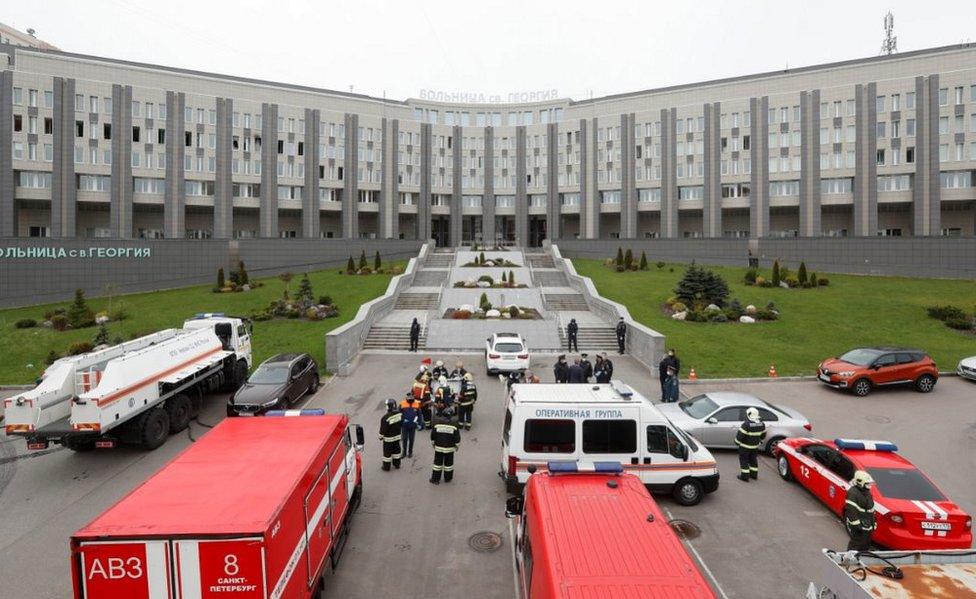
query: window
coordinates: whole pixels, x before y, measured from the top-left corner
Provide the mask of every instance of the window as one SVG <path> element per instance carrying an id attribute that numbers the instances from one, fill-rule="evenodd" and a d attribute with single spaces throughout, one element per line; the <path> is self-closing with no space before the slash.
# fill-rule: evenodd
<path id="1" fill-rule="evenodd" d="M 948 88 L 940 88 L 938 92 L 938 96 L 939 106 L 948 106 Z"/>
<path id="2" fill-rule="evenodd" d="M 877 122 L 876 125 L 876 135 L 878 138 L 882 138 L 886 137 L 886 122 Z"/>
<path id="3" fill-rule="evenodd" d="M 901 108 L 901 94 L 893 94 L 891 97 L 891 111 L 899 111 Z"/>
<path id="4" fill-rule="evenodd" d="M 81 191 L 104 192 L 110 191 L 111 180 L 111 176 L 81 175 L 77 175 L 77 189 Z"/>
<path id="5" fill-rule="evenodd" d="M 876 153 L 876 162 L 877 166 L 885 166 L 885 149 L 878 149 Z"/>
<path id="6" fill-rule="evenodd" d="M 954 88 L 954 99 L 956 105 L 963 104 L 964 90 L 963 86 L 959 86 Z"/>
<path id="7" fill-rule="evenodd" d="M 52 180 L 52 176 L 50 172 L 29 171 L 18 171 L 17 186 L 27 188 L 41 189 L 51 187 Z"/>
<path id="8" fill-rule="evenodd" d="M 621 191 L 601 191 L 600 198 L 601 204 L 621 204 Z"/>
<path id="9" fill-rule="evenodd" d="M 165 179 L 147 178 L 143 178 L 137 177 L 133 179 L 133 193 L 162 195 L 165 190 Z"/>
<path id="10" fill-rule="evenodd" d="M 940 173 L 940 179 L 941 187 L 949 189 L 956 188 L 968 188 L 972 187 L 972 171 L 948 171 Z"/>
<path id="11" fill-rule="evenodd" d="M 916 134 L 916 119 L 906 119 L 906 137 L 914 137 Z"/>
<path id="12" fill-rule="evenodd" d="M 575 453 L 575 421 L 571 420 L 541 419 L 529 419 L 525 422 L 523 450 L 530 453 Z"/>
<path id="13" fill-rule="evenodd" d="M 214 181 L 209 181 L 187 180 L 184 182 L 185 195 L 190 196 L 214 196 Z"/>
<path id="14" fill-rule="evenodd" d="M 906 109 L 915 109 L 915 92 L 907 92 L 906 95 Z"/>
<path id="15" fill-rule="evenodd" d="M 904 175 L 880 176 L 877 179 L 878 192 L 901 191 L 912 190 L 912 175 L 906 174 Z"/>
<path id="16" fill-rule="evenodd" d="M 76 121 L 76 137 L 80 138 L 84 137 L 84 122 L 79 120 L 80 121 Z"/>
<path id="17" fill-rule="evenodd" d="M 28 236 L 31 237 L 49 237 L 50 235 L 48 227 L 40 226 L 30 226 Z"/>
<path id="18" fill-rule="evenodd" d="M 637 452 L 636 421 L 632 420 L 584 420 L 582 425 L 583 435 L 583 452 L 590 454 L 614 454 L 618 453 L 631 454 Z"/>
<path id="19" fill-rule="evenodd" d="M 876 97 L 876 112 L 881 113 L 885 111 L 886 101 L 886 96 L 882 95 Z"/>
<path id="20" fill-rule="evenodd" d="M 906 150 L 906 163 L 915 163 L 915 147 L 908 147 Z"/>
<path id="21" fill-rule="evenodd" d="M 23 123 L 22 116 L 18 114 L 14 114 L 13 127 L 14 132 L 18 132 L 22 131 L 23 127 Z"/>
<path id="22" fill-rule="evenodd" d="M 647 449 L 648 453 L 668 454 L 677 458 L 681 458 L 681 442 L 672 430 L 663 425 L 651 425 L 646 428 L 647 442 Z"/>
<path id="23" fill-rule="evenodd" d="M 848 194 L 852 193 L 853 181 L 851 178 L 828 178 L 824 179 L 821 179 L 821 192 L 824 194 Z"/>
<path id="24" fill-rule="evenodd" d="M 948 161 L 948 144 L 939 144 L 939 160 L 943 162 Z"/>
<path id="25" fill-rule="evenodd" d="M 638 190 L 638 201 L 642 202 L 661 201 L 661 188 L 642 188 Z M 563 194 L 566 195 L 576 195 L 577 201 L 578 201 L 579 194 Z"/>
<path id="26" fill-rule="evenodd" d="M 140 127 L 136 126 L 132 126 L 132 142 L 136 143 L 140 142 Z"/>
<path id="27" fill-rule="evenodd" d="M 771 197 L 778 196 L 799 196 L 799 181 L 793 180 L 795 181 L 769 181 L 769 193 Z"/>
<path id="28" fill-rule="evenodd" d="M 20 105 L 23 103 L 22 92 L 21 88 L 14 87 L 12 90 L 12 103 L 15 105 Z M 53 104 L 53 94 L 52 96 L 52 106 Z"/>

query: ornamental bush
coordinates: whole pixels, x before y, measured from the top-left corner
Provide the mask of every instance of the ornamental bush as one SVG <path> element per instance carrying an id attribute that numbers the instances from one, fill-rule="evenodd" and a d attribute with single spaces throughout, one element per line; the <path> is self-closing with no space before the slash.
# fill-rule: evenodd
<path id="1" fill-rule="evenodd" d="M 780 266 L 777 259 L 777 261 L 774 261 L 771 280 L 774 287 L 778 287 L 781 281 L 781 277 Z"/>
<path id="2" fill-rule="evenodd" d="M 381 267 L 381 257 L 379 252 L 378 249 L 375 253 L 374 258 L 374 271 L 379 271 Z"/>
<path id="3" fill-rule="evenodd" d="M 35 327 L 37 323 L 36 320 L 29 318 L 23 318 L 25 319 L 20 319 L 15 322 L 15 328 L 22 329 L 31 328 Z"/>
<path id="4" fill-rule="evenodd" d="M 674 291 L 675 295 L 686 304 L 709 304 L 714 303 L 720 307 L 724 306 L 729 295 L 729 290 L 726 282 L 720 275 L 692 263 L 685 272 Z"/>
<path id="5" fill-rule="evenodd" d="M 639 269 L 643 271 L 648 269 L 648 263 L 645 252 L 643 251 L 642 250 L 639 265 Z"/>
<path id="6" fill-rule="evenodd" d="M 618 246 L 616 255 L 615 262 L 617 266 L 624 266 L 624 256 L 622 248 Z"/>
<path id="7" fill-rule="evenodd" d="M 944 320 L 945 325 L 952 329 L 961 330 L 973 330 L 973 321 L 968 318 L 961 318 L 951 317 Z"/>
<path id="8" fill-rule="evenodd" d="M 798 270 L 797 277 L 798 282 L 802 285 L 807 283 L 808 279 L 807 270 L 804 262 L 802 260 Z"/>
<path id="9" fill-rule="evenodd" d="M 91 326 L 95 324 L 95 319 L 94 314 L 85 301 L 84 293 L 82 289 L 76 289 L 74 301 L 68 309 L 66 314 L 68 322 L 74 328 L 83 328 Z"/>
<path id="10" fill-rule="evenodd" d="M 77 341 L 68 346 L 67 355 L 72 356 L 78 355 L 90 352 L 93 350 L 93 346 L 90 342 L 84 341 Z"/>
<path id="11" fill-rule="evenodd" d="M 749 268 L 746 273 L 744 279 L 746 283 L 752 285 L 756 284 L 757 274 L 757 269 L 753 268 Z"/>
<path id="12" fill-rule="evenodd" d="M 346 271 L 347 274 L 354 274 L 356 270 L 356 266 L 352 256 L 350 255 L 347 262 Z"/>
<path id="13" fill-rule="evenodd" d="M 365 252 L 364 248 L 361 252 L 361 255 L 359 259 L 359 268 L 360 270 L 364 269 L 368 267 L 368 264 L 365 253 Z"/>
<path id="14" fill-rule="evenodd" d="M 218 290 L 222 289 L 225 285 L 225 277 L 224 270 L 222 267 L 218 269 L 216 289 Z"/>
<path id="15" fill-rule="evenodd" d="M 961 308 L 950 305 L 935 305 L 927 308 L 928 315 L 932 318 L 946 322 L 948 324 L 948 320 L 962 320 L 967 319 L 967 315 Z"/>
<path id="16" fill-rule="evenodd" d="M 629 247 L 626 251 L 624 258 L 624 265 L 628 270 L 632 268 L 633 262 L 633 255 L 632 251 Z"/>

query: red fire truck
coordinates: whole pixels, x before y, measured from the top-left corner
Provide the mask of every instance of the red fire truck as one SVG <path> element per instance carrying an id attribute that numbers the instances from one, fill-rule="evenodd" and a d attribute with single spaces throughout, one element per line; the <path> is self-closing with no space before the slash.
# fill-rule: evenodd
<path id="1" fill-rule="evenodd" d="M 71 563 L 75 599 L 203 599 L 222 596 L 238 599 L 305 599 L 321 596 L 325 566 L 335 567 L 348 533 L 349 519 L 361 500 L 361 471 L 362 427 L 350 425 L 345 415 L 324 415 L 323 410 L 302 410 L 297 417 L 287 417 L 285 412 L 269 412 L 269 418 L 227 419 L 71 538 Z"/>
<path id="2" fill-rule="evenodd" d="M 506 515 L 515 521 L 516 590 L 518 599 L 645 599 L 649 597 L 667 597 L 675 599 L 716 599 L 713 593 L 662 512 L 637 476 L 625 473 L 618 462 L 597 462 L 591 465 L 572 462 L 549 462 L 547 471 L 530 475 L 522 495 L 508 499 Z"/>

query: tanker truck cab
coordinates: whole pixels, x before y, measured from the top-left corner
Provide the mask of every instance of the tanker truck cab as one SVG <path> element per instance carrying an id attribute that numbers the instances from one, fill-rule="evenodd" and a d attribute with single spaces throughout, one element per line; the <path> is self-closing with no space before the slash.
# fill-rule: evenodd
<path id="1" fill-rule="evenodd" d="M 242 317 L 229 317 L 221 313 L 200 313 L 184 322 L 183 330 L 212 329 L 220 341 L 225 351 L 234 351 L 247 362 L 248 367 L 252 366 L 251 359 L 251 336 L 252 324 L 250 320 Z"/>
<path id="2" fill-rule="evenodd" d="M 719 475 L 715 459 L 703 445 L 673 425 L 652 402 L 617 379 L 608 384 L 513 384 L 507 403 L 502 436 L 502 448 L 499 474 L 510 492 L 516 492 L 528 479 L 532 472 L 545 470 L 549 461 L 574 461 L 581 464 L 597 461 L 620 463 L 624 471 L 637 475 L 651 492 L 671 494 L 681 505 L 695 505 L 718 487 Z"/>

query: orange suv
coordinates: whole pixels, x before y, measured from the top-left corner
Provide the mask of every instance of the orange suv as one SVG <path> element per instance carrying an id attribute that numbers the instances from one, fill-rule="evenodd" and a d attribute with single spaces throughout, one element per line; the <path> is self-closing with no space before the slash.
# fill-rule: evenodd
<path id="1" fill-rule="evenodd" d="M 856 395 L 862 397 L 867 395 L 876 387 L 892 385 L 912 384 L 918 392 L 927 393 L 933 390 L 937 382 L 939 375 L 935 362 L 924 352 L 912 349 L 884 347 L 855 348 L 838 357 L 825 360 L 818 366 L 818 379 L 831 387 L 850 390 Z"/>

